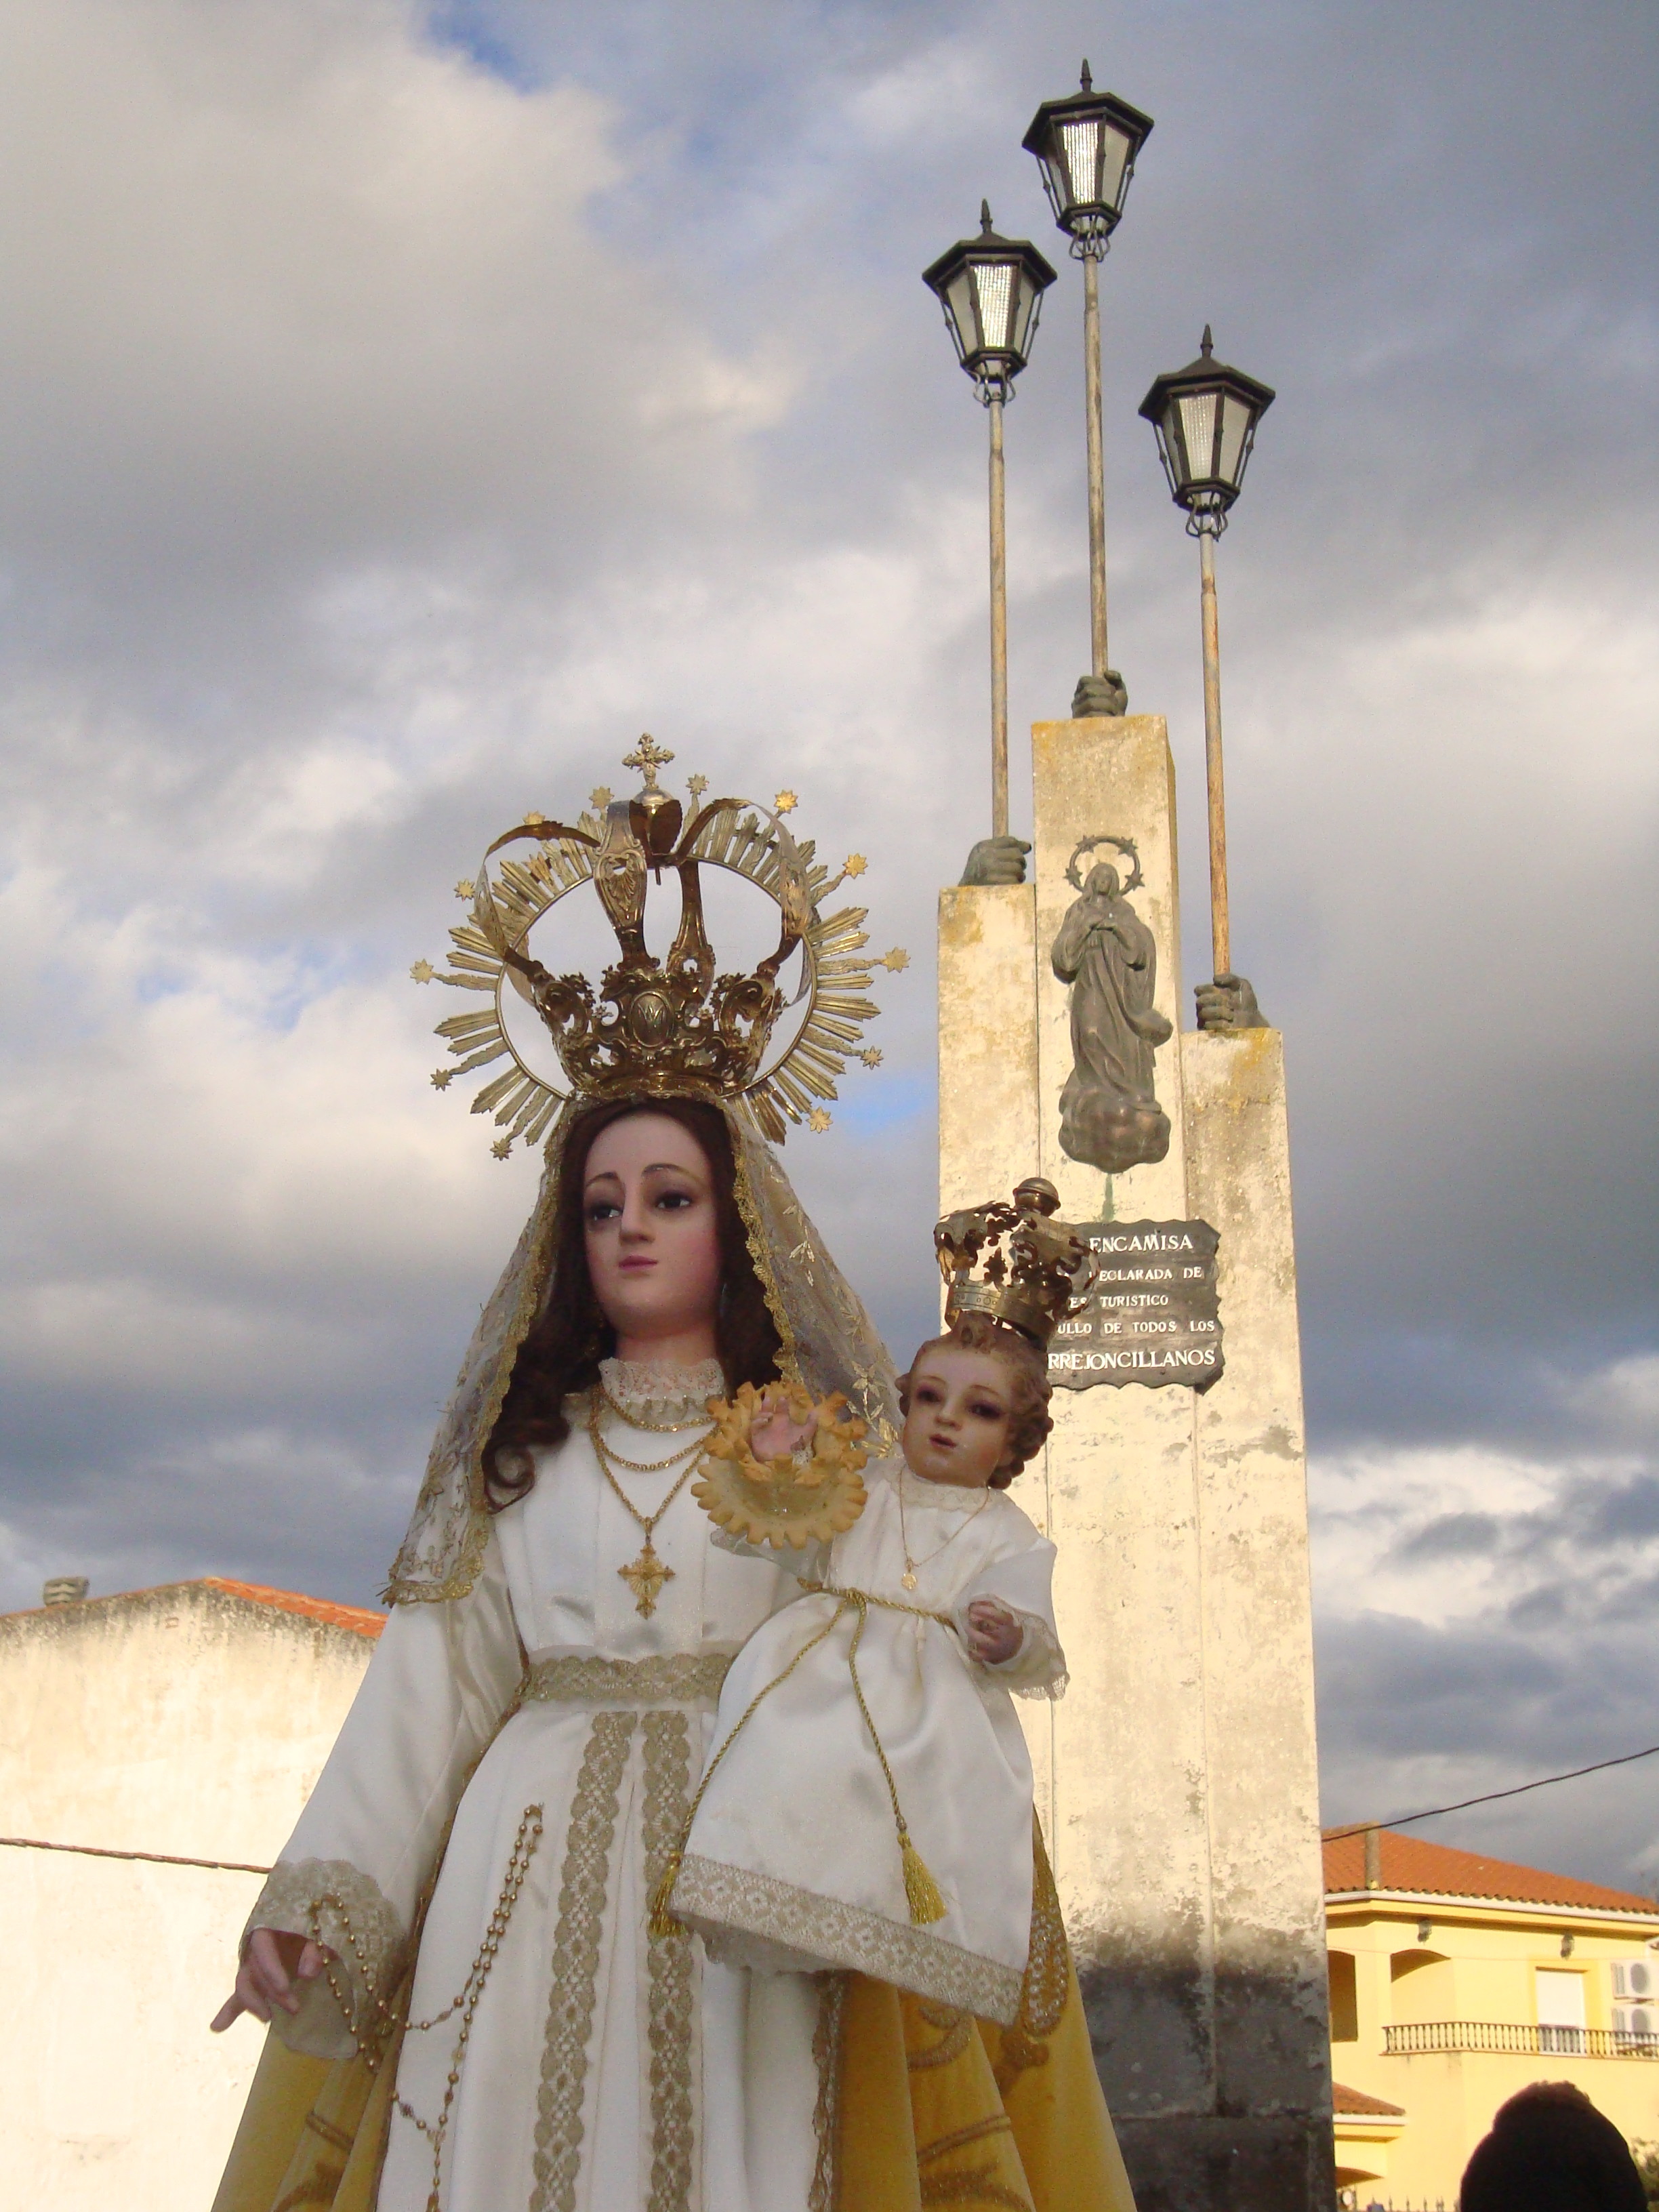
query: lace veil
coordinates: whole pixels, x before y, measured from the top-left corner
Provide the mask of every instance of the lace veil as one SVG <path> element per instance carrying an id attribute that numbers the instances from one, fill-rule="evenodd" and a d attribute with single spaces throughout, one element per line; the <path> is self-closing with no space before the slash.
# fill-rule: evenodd
<path id="1" fill-rule="evenodd" d="M 551 1293 L 558 1199 L 567 1141 L 588 1099 L 568 1103 L 545 1145 L 545 1167 L 534 1209 L 476 1328 L 453 1391 L 441 1418 L 422 1486 L 383 1595 L 391 1603 L 447 1601 L 467 1595 L 475 1584 L 484 1556 L 490 1520 L 484 1500 L 482 1455 L 508 1388 L 520 1346 Z M 730 1129 L 736 1173 L 735 1195 L 754 1261 L 782 1341 L 779 1364 L 787 1379 L 798 1379 L 817 1396 L 840 1390 L 868 1427 L 878 1455 L 895 1448 L 899 1422 L 894 1370 L 867 1313 L 824 1248 L 744 1100 L 718 1102 Z"/>

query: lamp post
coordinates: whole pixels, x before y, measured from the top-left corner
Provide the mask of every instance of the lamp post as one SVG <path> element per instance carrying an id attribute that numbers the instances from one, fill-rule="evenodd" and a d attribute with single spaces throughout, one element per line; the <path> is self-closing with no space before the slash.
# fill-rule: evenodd
<path id="1" fill-rule="evenodd" d="M 1070 254 L 1083 262 L 1085 293 L 1085 355 L 1091 585 L 1091 684 L 1079 684 L 1078 695 L 1089 711 L 1122 713 L 1127 705 L 1121 678 L 1109 667 L 1105 553 L 1098 269 L 1121 216 L 1137 155 L 1153 126 L 1152 119 L 1110 93 L 1095 94 L 1088 61 L 1084 61 L 1078 94 L 1040 106 L 1022 143 L 1037 158 L 1056 223 L 1071 238 Z"/>
<path id="2" fill-rule="evenodd" d="M 1259 421 L 1276 396 L 1271 388 L 1212 357 L 1212 339 L 1206 325 L 1200 356 L 1184 368 L 1157 377 L 1138 411 L 1152 424 L 1172 497 L 1188 514 L 1187 530 L 1199 539 L 1213 959 L 1217 981 L 1231 973 L 1231 960 L 1218 664 L 1218 638 L 1213 548 L 1240 490 Z"/>
<path id="3" fill-rule="evenodd" d="M 990 585 L 993 835 L 1005 837 L 1008 831 L 1006 539 L 1002 408 L 1013 395 L 1013 380 L 1026 363 L 1038 318 L 1042 292 L 1054 281 L 1056 272 L 1029 241 L 1005 239 L 994 230 L 988 204 L 982 202 L 981 236 L 959 241 L 923 272 L 923 280 L 939 299 L 961 367 L 971 378 L 989 418 Z"/>

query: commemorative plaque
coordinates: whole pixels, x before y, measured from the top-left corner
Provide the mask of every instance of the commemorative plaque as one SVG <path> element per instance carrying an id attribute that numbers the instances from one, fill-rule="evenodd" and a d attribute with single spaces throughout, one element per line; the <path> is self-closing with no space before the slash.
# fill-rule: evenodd
<path id="1" fill-rule="evenodd" d="M 1099 1267 L 1086 1307 L 1056 1328 L 1048 1352 L 1048 1377 L 1054 1387 L 1083 1389 L 1102 1384 L 1184 1385 L 1201 1393 L 1218 1379 L 1224 1366 L 1217 1287 L 1218 1231 L 1200 1220 L 1079 1223 L 1077 1232 L 1087 1239 Z"/>

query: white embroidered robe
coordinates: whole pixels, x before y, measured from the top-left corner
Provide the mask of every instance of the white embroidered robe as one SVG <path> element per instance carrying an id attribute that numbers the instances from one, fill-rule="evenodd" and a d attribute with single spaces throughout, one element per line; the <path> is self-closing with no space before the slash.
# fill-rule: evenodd
<path id="1" fill-rule="evenodd" d="M 654 1549 L 673 1572 L 647 1619 L 617 1570 L 639 1554 L 642 1533 L 604 1481 L 577 1405 L 569 1439 L 538 1458 L 534 1489 L 495 1519 L 484 1570 L 466 1599 L 395 1608 L 337 1743 L 249 1923 L 320 1936 L 339 1955 L 296 2017 L 275 2016 L 289 2045 L 323 2056 L 348 2056 L 397 1966 L 441 1852 L 421 1942 L 377 2212 L 426 2212 L 435 2171 L 443 2212 L 805 2212 L 814 2164 L 816 1985 L 796 1977 L 767 1978 L 707 1962 L 695 1938 L 648 1939 L 647 1900 L 706 1756 L 723 1664 L 793 1585 L 769 1561 L 718 1552 L 687 1485 L 654 1530 Z M 680 1396 L 662 1398 L 665 1377 L 607 1362 L 607 1377 L 632 1412 L 678 1419 L 724 1388 L 717 1367 L 674 1376 Z M 629 1460 L 660 1462 L 678 1440 L 605 1417 L 605 1439 Z M 648 1514 L 668 1494 L 679 1467 L 658 1475 L 617 1471 L 627 1493 Z M 532 1691 L 501 1725 L 526 1675 Z"/>
<path id="2" fill-rule="evenodd" d="M 1066 1668 L 1051 1610 L 1054 1547 L 1006 1494 L 921 1480 L 898 1457 L 866 1468 L 868 1504 L 853 1528 L 798 1561 L 803 1578 L 894 1601 L 858 1613 L 830 1592 L 803 1595 L 761 1624 L 729 1672 L 721 1694 L 714 1755 L 673 1894 L 674 1907 L 724 1960 L 775 1970 L 845 1967 L 1007 2025 L 1017 2019 L 1030 1935 L 1033 1770 L 1010 1694 L 1059 1696 Z M 1023 1632 L 1014 1656 L 994 1668 L 975 1662 L 965 1646 L 969 1606 L 984 1596 L 1012 1612 Z M 912 1924 L 884 1757 L 911 1840 L 939 1890 L 945 1914 L 929 1924 Z M 855 1635 L 858 1683 L 869 1718 L 860 1707 L 848 1662 Z M 915 1588 L 903 1587 L 907 1559 L 914 1562 Z"/>

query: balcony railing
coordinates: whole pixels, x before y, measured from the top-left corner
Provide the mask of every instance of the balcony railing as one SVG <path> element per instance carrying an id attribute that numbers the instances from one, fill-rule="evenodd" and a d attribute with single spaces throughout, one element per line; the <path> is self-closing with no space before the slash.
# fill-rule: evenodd
<path id="1" fill-rule="evenodd" d="M 1641 2035 L 1625 2031 L 1517 2024 L 1490 2021 L 1449 2021 L 1392 2025 L 1384 2027 L 1384 2051 L 1387 2056 L 1457 2052 L 1489 2052 L 1524 2056 L 1659 2059 L 1659 2034 Z"/>

